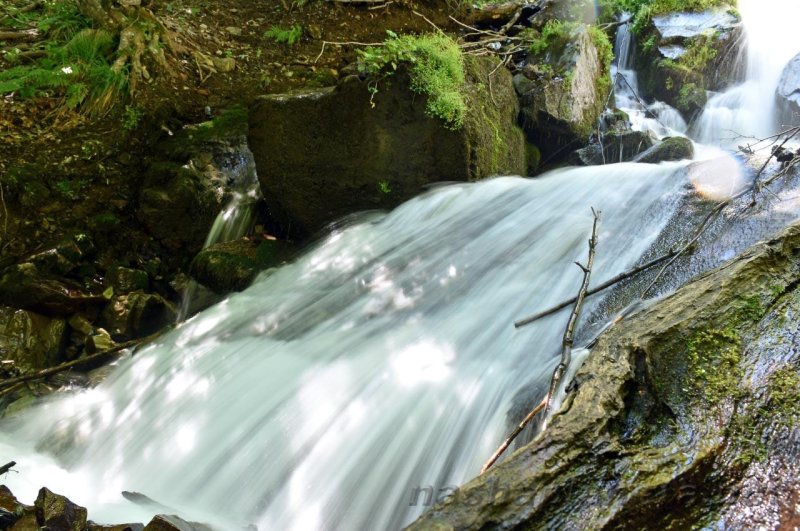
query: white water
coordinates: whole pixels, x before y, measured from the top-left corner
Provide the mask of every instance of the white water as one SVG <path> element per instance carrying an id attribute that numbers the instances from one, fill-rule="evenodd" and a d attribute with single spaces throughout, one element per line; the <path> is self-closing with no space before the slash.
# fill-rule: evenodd
<path id="1" fill-rule="evenodd" d="M 474 476 L 506 431 L 506 413 L 516 392 L 525 384 L 549 378 L 566 316 L 559 314 L 518 332 L 510 325 L 515 319 L 575 294 L 581 272 L 569 263 L 585 259 L 593 206 L 604 211 L 594 279 L 601 281 L 631 266 L 659 233 L 674 209 L 685 178 L 684 163 L 655 166 L 627 164 L 570 170 L 535 180 L 508 178 L 442 188 L 405 204 L 381 220 L 361 223 L 331 235 L 298 261 L 191 319 L 175 332 L 128 360 L 100 387 L 30 412 L 20 426 L 12 426 L 13 439 L 1 453 L 18 461 L 20 474 L 6 478 L 13 491 L 29 501 L 43 483 L 91 509 L 92 518 L 114 521 L 147 517 L 118 497 L 121 490 L 139 491 L 195 520 L 257 523 L 260 529 L 393 529 L 412 521 L 426 506 L 409 506 L 414 487 L 451 488 Z M 67 475 L 42 465 L 29 451 L 47 439 L 54 442 Z"/>
<path id="2" fill-rule="evenodd" d="M 800 18 L 800 3 L 796 0 L 739 0 L 739 7 L 747 33 L 748 57 L 747 79 L 744 83 L 711 98 L 696 126 L 695 138 L 700 142 L 727 147 L 745 145 L 755 139 L 765 138 L 781 130 L 781 125 L 777 120 L 775 104 L 775 93 L 782 71 L 791 58 L 800 52 L 800 41 L 797 22 Z"/>

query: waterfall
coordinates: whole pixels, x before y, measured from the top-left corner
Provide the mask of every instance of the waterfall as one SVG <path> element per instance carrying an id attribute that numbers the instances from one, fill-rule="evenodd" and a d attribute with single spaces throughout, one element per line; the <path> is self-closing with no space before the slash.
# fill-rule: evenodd
<path id="1" fill-rule="evenodd" d="M 367 220 L 329 235 L 299 260 L 256 282 L 252 287 L 195 316 L 169 335 L 128 359 L 98 388 L 42 405 L 5 433 L 2 453 L 15 457 L 21 474 L 7 479 L 15 493 L 29 500 L 43 483 L 91 509 L 93 518 L 103 520 L 144 519 L 140 508 L 123 504 L 121 490 L 140 491 L 196 521 L 255 523 L 262 529 L 394 529 L 410 522 L 426 508 L 429 491 L 437 496 L 474 476 L 503 436 L 514 395 L 523 385 L 544 385 L 552 372 L 566 316 L 563 312 L 517 332 L 511 325 L 515 319 L 574 295 L 582 274 L 571 262 L 585 259 L 593 206 L 603 212 L 594 277 L 599 281 L 617 274 L 638 260 L 675 210 L 686 182 L 685 162 L 658 166 L 623 164 L 561 171 L 536 180 L 505 178 L 441 188 L 410 201 L 384 217 Z M 59 461 L 47 465 L 29 452 L 34 448 L 56 452 Z"/>
<path id="2" fill-rule="evenodd" d="M 632 129 L 649 132 L 657 138 L 663 138 L 669 136 L 684 135 L 687 130 L 687 125 L 678 111 L 664 102 L 658 101 L 648 104 L 639 98 L 638 74 L 634 67 L 634 61 L 635 43 L 628 24 L 622 24 L 617 31 L 614 47 L 615 59 L 612 65 L 611 74 L 614 81 L 615 106 L 628 114 L 631 120 Z M 622 20 L 631 18 L 630 14 L 626 13 L 620 16 Z"/>
<path id="3" fill-rule="evenodd" d="M 800 42 L 797 38 L 797 21 L 800 17 L 800 4 L 795 0 L 772 0 L 767 8 L 762 0 L 739 0 L 739 6 L 748 39 L 748 59 L 747 76 L 745 82 L 711 98 L 696 125 L 695 137 L 701 142 L 732 147 L 774 134 L 781 129 L 781 124 L 777 123 L 775 93 L 782 71 L 791 58 L 800 52 Z"/>
<path id="4" fill-rule="evenodd" d="M 121 360 L 111 376 L 96 388 L 52 399 L 3 424 L 0 454 L 18 462 L 19 473 L 4 479 L 20 498 L 30 503 L 43 484 L 89 508 L 92 520 L 109 522 L 144 521 L 163 509 L 136 506 L 121 497 L 122 490 L 141 492 L 186 518 L 237 531 L 254 522 L 261 529 L 397 529 L 410 522 L 439 498 L 474 476 L 508 431 L 508 415 L 520 390 L 545 387 L 556 361 L 568 309 L 516 331 L 512 321 L 575 295 L 582 274 L 571 262 L 585 260 L 593 207 L 603 211 L 593 285 L 620 273 L 658 248 L 671 218 L 678 218 L 671 230 L 691 230 L 691 218 L 678 212 L 690 186 L 702 191 L 704 178 L 716 172 L 725 185 L 740 167 L 729 158 L 721 163 L 616 164 L 551 172 L 535 180 L 510 177 L 437 188 L 386 214 L 377 214 L 333 231 L 294 262 L 262 276 L 251 287 L 199 313 L 156 342 Z M 665 104 L 638 102 L 627 85 L 637 86 L 628 51 L 632 45 L 626 27 L 618 37 L 617 86 L 617 106 L 629 111 L 636 126 L 665 136 L 686 129 Z M 749 223 L 732 245 L 724 231 L 712 232 L 715 246 L 696 253 L 704 268 L 719 264 L 733 248 L 762 237 L 769 227 Z M 786 218 L 798 216 L 800 200 L 774 203 Z M 234 237 L 223 228 L 239 214 L 228 213 L 209 239 Z M 583 316 L 602 316 L 601 299 L 590 298 Z M 740 0 L 746 22 L 754 9 L 755 0 Z M 757 213 L 754 218 L 777 223 L 777 217 Z M 754 43 L 758 29 L 748 26 Z"/>

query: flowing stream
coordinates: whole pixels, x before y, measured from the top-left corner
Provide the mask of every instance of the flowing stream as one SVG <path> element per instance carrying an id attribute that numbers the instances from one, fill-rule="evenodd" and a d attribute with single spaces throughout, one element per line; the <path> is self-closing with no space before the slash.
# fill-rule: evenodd
<path id="1" fill-rule="evenodd" d="M 625 270 L 651 252 L 693 189 L 704 166 L 685 162 L 651 165 L 627 163 L 556 171 L 536 179 L 509 177 L 437 188 L 384 215 L 375 214 L 332 232 L 297 260 L 260 278 L 253 286 L 196 315 L 168 335 L 123 360 L 109 378 L 94 389 L 55 398 L 2 425 L 0 456 L 17 461 L 19 473 L 4 479 L 17 496 L 30 503 L 42 484 L 89 508 L 91 519 L 110 522 L 146 521 L 157 512 L 170 512 L 232 530 L 253 523 L 261 529 L 396 529 L 412 521 L 436 499 L 474 476 L 508 431 L 508 415 L 520 390 L 546 386 L 558 355 L 567 310 L 515 331 L 514 320 L 575 295 L 582 274 L 571 262 L 585 260 L 592 219 L 590 207 L 603 211 L 593 285 Z M 137 506 L 122 498 L 121 491 L 139 491 L 169 509 Z M 584 315 L 596 315 L 602 300 L 590 299 Z M 756 0 L 742 0 L 742 12 L 747 18 Z M 620 58 L 620 72 L 630 66 Z M 675 120 L 666 129 L 683 127 Z M 751 240 L 764 235 L 754 229 Z"/>

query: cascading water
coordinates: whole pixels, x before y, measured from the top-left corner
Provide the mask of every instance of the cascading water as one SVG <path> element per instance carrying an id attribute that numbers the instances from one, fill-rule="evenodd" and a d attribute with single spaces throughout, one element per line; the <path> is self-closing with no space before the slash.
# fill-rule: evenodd
<path id="1" fill-rule="evenodd" d="M 800 40 L 796 39 L 797 21 L 800 16 L 800 4 L 795 0 L 771 0 L 768 5 L 758 0 L 739 0 L 739 8 L 746 28 L 748 43 L 748 57 L 747 78 L 745 82 L 711 98 L 695 127 L 695 137 L 700 142 L 728 147 L 735 147 L 757 139 L 766 138 L 780 130 L 781 126 L 777 121 L 775 93 L 782 71 L 791 58 L 800 51 Z"/>
<path id="2" fill-rule="evenodd" d="M 629 28 L 629 24 L 622 24 L 618 29 L 615 41 L 615 59 L 612 65 L 611 75 L 615 81 L 614 90 L 616 107 L 623 110 L 629 115 L 633 129 L 650 132 L 658 138 L 686 133 L 687 125 L 677 110 L 663 102 L 657 101 L 649 105 L 639 98 L 638 79 L 638 74 L 634 67 L 634 41 Z M 623 14 L 623 19 L 630 18 L 629 14 Z"/>
<path id="3" fill-rule="evenodd" d="M 110 379 L 97 388 L 41 407 L 13 429 L 15 449 L 2 449 L 19 462 L 20 475 L 9 480 L 14 491 L 29 498 L 43 483 L 92 508 L 95 519 L 143 518 L 134 509 L 120 505 L 120 490 L 139 491 L 195 519 L 254 522 L 262 529 L 392 529 L 408 523 L 425 508 L 424 495 L 411 500 L 415 488 L 442 489 L 458 485 L 475 474 L 505 431 L 505 414 L 517 389 L 549 378 L 560 340 L 563 314 L 546 319 L 524 331 L 513 331 L 512 322 L 535 306 L 546 306 L 574 294 L 580 274 L 571 261 L 584 259 L 591 222 L 590 205 L 604 211 L 595 279 L 612 276 L 634 263 L 658 235 L 680 199 L 685 162 L 655 167 L 631 164 L 569 170 L 535 180 L 507 178 L 437 189 L 404 205 L 382 219 L 361 223 L 330 235 L 301 259 L 188 321 L 169 336 L 125 361 Z M 57 448 L 68 476 L 45 467 L 28 467 L 20 448 Z"/>
<path id="4" fill-rule="evenodd" d="M 391 212 L 333 232 L 294 263 L 274 271 L 246 290 L 195 316 L 167 336 L 123 361 L 110 378 L 94 389 L 52 400 L 5 424 L 0 453 L 18 462 L 19 474 L 5 478 L 14 492 L 29 502 L 43 484 L 90 508 L 90 516 L 99 521 L 145 520 L 164 509 L 138 507 L 121 498 L 122 490 L 140 491 L 189 519 L 215 523 L 222 529 L 238 529 L 251 522 L 263 529 L 395 529 L 411 521 L 438 497 L 475 475 L 507 431 L 507 413 L 520 390 L 545 385 L 554 366 L 566 315 L 557 314 L 516 332 L 510 325 L 516 318 L 575 295 L 580 272 L 568 264 L 585 258 L 592 206 L 603 211 L 594 281 L 599 282 L 629 267 L 651 249 L 680 205 L 703 166 L 667 162 L 661 165 L 617 164 L 555 172 L 538 179 L 503 178 L 436 189 Z M 599 300 L 590 299 L 584 315 L 602 314 Z M 628 59 L 619 59 L 620 72 L 630 67 Z M 761 237 L 755 228 L 747 238 Z"/>

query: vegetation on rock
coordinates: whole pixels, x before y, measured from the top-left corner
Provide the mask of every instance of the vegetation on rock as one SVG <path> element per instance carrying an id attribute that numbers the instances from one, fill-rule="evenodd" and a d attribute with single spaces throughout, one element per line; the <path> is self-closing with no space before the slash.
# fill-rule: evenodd
<path id="1" fill-rule="evenodd" d="M 360 51 L 360 70 L 373 78 L 371 89 L 373 93 L 379 90 L 378 84 L 402 66 L 407 67 L 410 75 L 412 90 L 427 96 L 427 113 L 444 121 L 449 129 L 459 129 L 463 123 L 466 107 L 464 96 L 465 82 L 464 61 L 461 50 L 453 39 L 441 33 L 416 36 L 412 35 L 399 36 L 393 32 L 389 32 L 389 36 L 381 46 L 373 46 Z"/>

